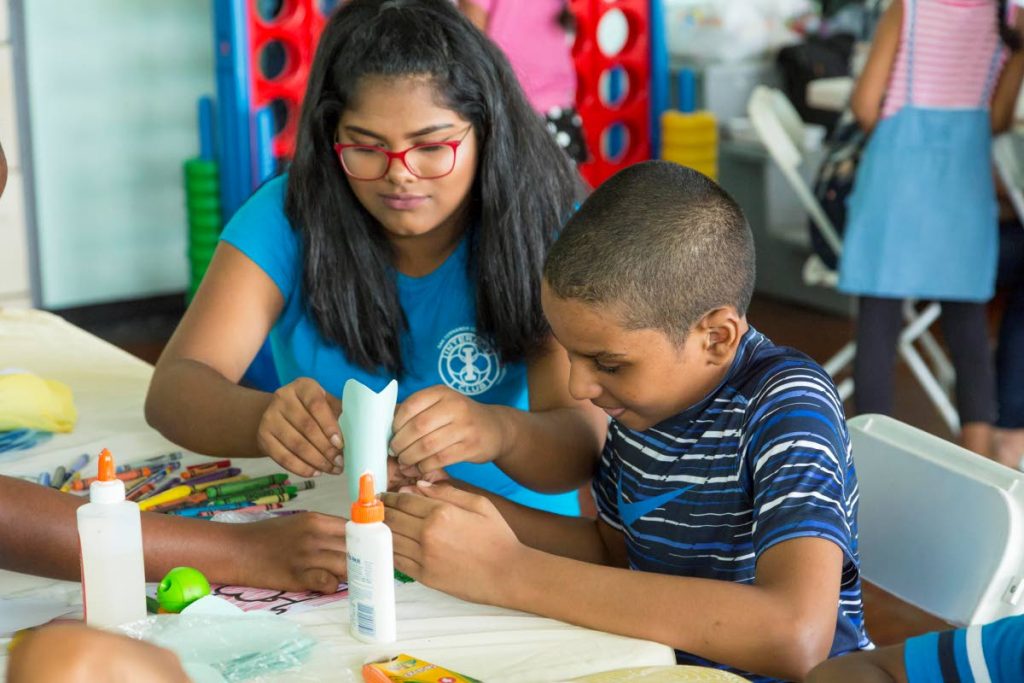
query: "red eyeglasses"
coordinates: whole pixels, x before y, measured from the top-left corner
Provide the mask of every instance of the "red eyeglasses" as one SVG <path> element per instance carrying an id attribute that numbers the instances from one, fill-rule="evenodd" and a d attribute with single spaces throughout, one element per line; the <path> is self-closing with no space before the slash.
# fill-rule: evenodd
<path id="1" fill-rule="evenodd" d="M 409 172 L 418 178 L 427 180 L 440 178 L 449 174 L 454 170 L 458 148 L 472 127 L 470 125 L 458 140 L 417 144 L 401 151 L 392 152 L 376 146 L 353 144 L 334 143 L 334 149 L 346 174 L 356 180 L 372 181 L 383 178 L 388 172 L 391 162 L 396 159 L 401 161 Z"/>

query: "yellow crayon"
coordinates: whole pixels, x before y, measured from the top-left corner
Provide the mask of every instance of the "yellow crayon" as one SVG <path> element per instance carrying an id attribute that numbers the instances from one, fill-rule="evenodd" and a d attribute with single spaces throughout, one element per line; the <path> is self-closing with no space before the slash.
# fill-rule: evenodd
<path id="1" fill-rule="evenodd" d="M 270 504 L 280 502 L 285 502 L 293 498 L 295 496 L 286 493 L 280 494 L 268 495 L 253 499 L 247 504 L 252 505 Z"/>
<path id="2" fill-rule="evenodd" d="M 65 493 L 69 493 L 74 483 L 82 478 L 80 472 L 76 472 L 63 483 L 59 490 Z"/>
<path id="3" fill-rule="evenodd" d="M 193 493 L 192 487 L 185 485 L 181 485 L 172 488 L 166 491 L 139 502 L 139 506 L 140 510 L 144 511 L 157 506 L 173 502 L 187 497 Z"/>

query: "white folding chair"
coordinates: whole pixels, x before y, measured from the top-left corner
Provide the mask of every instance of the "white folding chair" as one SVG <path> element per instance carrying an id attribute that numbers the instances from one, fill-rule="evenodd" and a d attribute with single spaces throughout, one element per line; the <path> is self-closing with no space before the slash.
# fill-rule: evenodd
<path id="1" fill-rule="evenodd" d="M 956 625 L 985 623 L 1024 611 L 1024 474 L 891 418 L 878 415 L 860 415 L 848 421 L 859 488 L 859 547 L 862 577 L 903 600 Z"/>
<path id="2" fill-rule="evenodd" d="M 762 142 L 826 242 L 838 254 L 842 254 L 842 242 L 836 230 L 801 173 L 804 157 L 803 149 L 804 125 L 797 112 L 788 99 L 780 90 L 758 85 L 748 103 L 748 115 Z M 899 336 L 898 351 L 951 431 L 959 433 L 959 416 L 950 399 L 950 392 L 955 380 L 955 372 L 947 357 L 929 330 L 942 312 L 939 304 L 932 302 L 919 312 L 913 301 L 906 300 L 903 312 L 906 325 Z M 807 285 L 835 287 L 838 281 L 838 274 L 827 266 L 816 254 L 812 254 L 804 265 L 803 280 Z M 857 350 L 852 340 L 822 366 L 834 379 L 851 364 Z M 847 377 L 838 383 L 839 394 L 845 401 L 855 390 L 852 378 Z M 930 365 L 922 357 L 915 345 L 919 344 Z"/>

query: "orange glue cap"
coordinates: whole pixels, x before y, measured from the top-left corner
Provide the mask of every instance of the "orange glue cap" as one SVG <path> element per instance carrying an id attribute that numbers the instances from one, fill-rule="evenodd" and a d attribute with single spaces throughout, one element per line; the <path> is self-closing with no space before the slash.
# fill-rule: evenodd
<path id="1" fill-rule="evenodd" d="M 113 456 L 108 449 L 104 448 L 99 455 L 98 470 L 97 480 L 101 481 L 111 481 L 117 478 Z"/>
<path id="2" fill-rule="evenodd" d="M 358 523 L 368 523 L 383 522 L 385 515 L 383 503 L 375 497 L 373 474 L 368 471 L 359 477 L 359 499 L 351 505 L 351 521 Z"/>

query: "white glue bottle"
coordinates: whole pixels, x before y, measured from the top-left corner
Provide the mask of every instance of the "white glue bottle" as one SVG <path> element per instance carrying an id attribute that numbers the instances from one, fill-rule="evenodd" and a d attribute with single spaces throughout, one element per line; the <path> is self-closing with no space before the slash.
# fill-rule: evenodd
<path id="1" fill-rule="evenodd" d="M 373 475 L 368 472 L 359 477 L 359 498 L 351 507 L 351 519 L 346 525 L 346 538 L 350 616 L 350 633 L 358 640 L 370 643 L 390 643 L 396 640 L 396 615 L 392 533 L 384 523 L 384 505 L 375 495 Z"/>
<path id="2" fill-rule="evenodd" d="M 98 477 L 90 486 L 90 502 L 77 509 L 77 522 L 80 544 L 82 587 L 86 624 L 100 628 L 109 628 L 146 618 L 145 577 L 140 512 L 137 503 L 125 500 L 125 483 L 116 477 L 113 456 L 105 449 L 100 453 Z"/>

